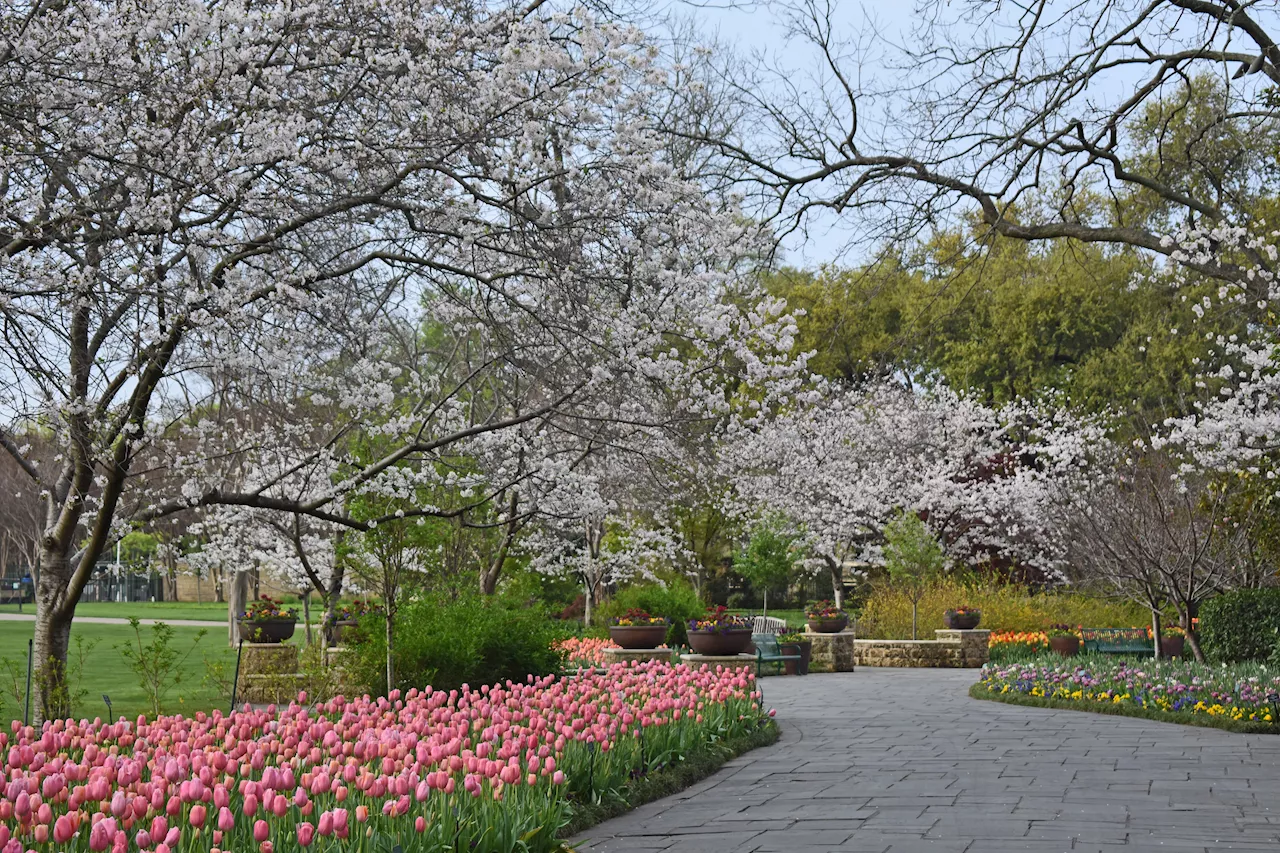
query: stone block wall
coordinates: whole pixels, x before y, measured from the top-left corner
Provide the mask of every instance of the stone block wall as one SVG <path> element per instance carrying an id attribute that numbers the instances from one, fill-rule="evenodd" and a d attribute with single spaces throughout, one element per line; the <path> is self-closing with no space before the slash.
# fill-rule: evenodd
<path id="1" fill-rule="evenodd" d="M 893 667 L 979 668 L 989 659 L 988 643 L 989 630 L 937 630 L 935 640 L 871 640 L 861 639 L 855 641 L 855 663 L 865 666 Z"/>
<path id="2" fill-rule="evenodd" d="M 857 642 L 855 632 L 847 630 L 836 634 L 811 632 L 806 629 L 804 637 L 812 642 L 811 666 L 817 669 L 838 672 L 853 671 L 857 662 L 855 647 Z"/>

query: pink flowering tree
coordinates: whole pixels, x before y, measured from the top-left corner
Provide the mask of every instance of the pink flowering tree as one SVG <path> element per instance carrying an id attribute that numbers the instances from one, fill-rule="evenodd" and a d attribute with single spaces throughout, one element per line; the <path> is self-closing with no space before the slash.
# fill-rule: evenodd
<path id="1" fill-rule="evenodd" d="M 133 525 L 215 505 L 294 514 L 351 530 L 423 516 L 463 518 L 528 482 L 536 468 L 519 461 L 590 451 L 604 422 L 672 427 L 729 409 L 725 378 L 751 379 L 765 411 L 792 390 L 791 324 L 779 304 L 761 300 L 737 274 L 758 250 L 755 228 L 727 199 L 680 175 L 648 120 L 668 77 L 643 37 L 633 30 L 536 2 L 522 9 L 400 0 L 377 6 L 246 7 L 154 0 L 129 4 L 72 2 L 0 12 L 0 323 L 0 447 L 18 464 L 44 503 L 34 643 L 42 717 L 67 713 L 63 674 L 74 608 L 100 554 Z M 455 504 L 402 507 L 385 518 L 355 518 L 347 507 L 352 494 L 400 498 L 461 479 Z M 25 448 L 33 430 L 54 437 L 55 462 L 40 466 Z"/>

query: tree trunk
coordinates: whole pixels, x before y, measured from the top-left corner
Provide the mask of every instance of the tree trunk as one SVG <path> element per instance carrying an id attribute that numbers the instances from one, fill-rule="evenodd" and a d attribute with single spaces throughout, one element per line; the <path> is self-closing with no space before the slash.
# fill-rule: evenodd
<path id="1" fill-rule="evenodd" d="M 842 565 L 832 557 L 825 557 L 831 579 L 833 591 L 833 601 L 837 609 L 843 609 L 843 576 Z"/>
<path id="2" fill-rule="evenodd" d="M 1188 611 L 1180 612 L 1180 622 L 1185 634 L 1185 641 L 1190 647 L 1197 662 L 1202 664 L 1206 662 L 1205 657 L 1199 645 L 1197 637 L 1192 629 L 1191 618 Z"/>
<path id="3" fill-rule="evenodd" d="M 913 599 L 912 604 L 912 639 L 913 641 L 917 639 L 918 616 L 918 600 Z"/>
<path id="4" fill-rule="evenodd" d="M 42 568 L 36 588 L 36 615 L 32 660 L 34 675 L 33 689 L 39 701 L 33 703 L 36 723 L 70 716 L 69 691 L 66 682 L 66 669 L 71 621 L 61 610 L 70 577 L 70 569 L 67 558 L 58 551 L 55 543 L 44 547 L 41 557 Z"/>
<path id="5" fill-rule="evenodd" d="M 590 627 L 592 618 L 592 589 L 589 581 L 584 584 L 584 626 Z"/>
<path id="6" fill-rule="evenodd" d="M 385 619 L 386 665 L 387 693 L 394 689 L 394 665 L 393 661 L 394 649 L 394 615 L 392 607 L 388 606 Z"/>
<path id="7" fill-rule="evenodd" d="M 229 642 L 232 647 L 237 646 L 241 639 L 238 618 L 245 611 L 248 601 L 251 584 L 251 578 L 248 571 L 236 571 L 232 580 L 231 593 L 228 599 Z"/>
<path id="8" fill-rule="evenodd" d="M 332 633 L 337 630 L 334 626 L 336 619 L 336 608 L 343 590 L 346 562 L 342 552 L 344 538 L 345 534 L 339 532 L 335 550 L 333 570 L 327 590 L 323 593 L 324 615 L 324 636 L 326 645 L 335 641 Z"/>
<path id="9" fill-rule="evenodd" d="M 310 616 L 310 601 L 311 589 L 306 589 L 301 591 L 305 629 L 306 645 L 311 647 L 313 639 Z"/>
<path id="10" fill-rule="evenodd" d="M 1153 607 L 1151 611 L 1152 623 L 1152 629 L 1154 656 L 1157 660 L 1164 658 L 1163 647 L 1163 640 L 1160 622 L 1160 612 Z"/>

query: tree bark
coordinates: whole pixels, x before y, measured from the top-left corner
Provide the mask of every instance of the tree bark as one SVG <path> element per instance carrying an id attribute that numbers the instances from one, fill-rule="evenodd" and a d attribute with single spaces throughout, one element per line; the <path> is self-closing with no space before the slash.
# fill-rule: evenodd
<path id="1" fill-rule="evenodd" d="M 1160 622 L 1160 612 L 1153 607 L 1151 611 L 1154 656 L 1157 659 L 1164 658 L 1163 647 L 1163 640 Z"/>
<path id="2" fill-rule="evenodd" d="M 237 570 L 234 574 L 231 586 L 231 593 L 228 599 L 229 643 L 232 647 L 237 646 L 241 640 L 238 618 L 245 610 L 248 601 L 251 582 L 250 572 Z"/>
<path id="3" fill-rule="evenodd" d="M 69 694 L 65 679 L 71 620 L 63 610 L 63 604 L 71 572 L 67 558 L 55 543 L 49 542 L 43 550 L 41 561 L 43 565 L 36 588 L 36 616 L 33 647 L 34 690 L 40 700 L 33 703 L 36 723 L 70 716 Z"/>
<path id="4" fill-rule="evenodd" d="M 842 565 L 832 557 L 829 556 L 824 558 L 828 568 L 832 584 L 833 592 L 833 602 L 838 609 L 843 608 L 843 576 Z"/>

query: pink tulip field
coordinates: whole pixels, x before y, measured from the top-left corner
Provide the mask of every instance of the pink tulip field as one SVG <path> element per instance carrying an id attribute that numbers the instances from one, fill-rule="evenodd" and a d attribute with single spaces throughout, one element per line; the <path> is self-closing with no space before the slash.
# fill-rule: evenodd
<path id="1" fill-rule="evenodd" d="M 652 663 L 612 666 L 608 671 L 561 678 L 555 676 L 458 691 L 411 690 L 408 694 L 307 704 L 305 694 L 287 707 L 112 722 L 58 720 L 36 729 L 15 723 L 0 738 L 0 853 L 83 851 L 110 853 L 265 853 L 302 848 L 349 853 L 384 853 L 398 845 L 410 851 L 552 851 L 576 804 L 616 799 L 627 780 L 678 761 L 699 746 L 747 734 L 763 723 L 753 676 Z"/>

